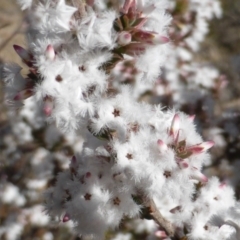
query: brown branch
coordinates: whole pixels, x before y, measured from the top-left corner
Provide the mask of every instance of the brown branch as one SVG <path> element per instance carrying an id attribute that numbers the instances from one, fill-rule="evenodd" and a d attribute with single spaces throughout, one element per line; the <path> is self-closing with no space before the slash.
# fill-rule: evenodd
<path id="1" fill-rule="evenodd" d="M 156 223 L 166 232 L 169 237 L 174 237 L 176 233 L 175 234 L 175 229 L 173 225 L 166 219 L 163 217 L 156 205 L 153 199 L 148 199 L 150 198 L 145 197 L 143 201 L 143 204 L 150 209 L 149 210 L 151 216 Z"/>

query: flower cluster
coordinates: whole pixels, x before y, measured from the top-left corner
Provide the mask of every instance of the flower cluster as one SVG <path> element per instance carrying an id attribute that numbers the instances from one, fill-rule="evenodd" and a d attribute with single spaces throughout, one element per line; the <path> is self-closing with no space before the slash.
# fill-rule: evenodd
<path id="1" fill-rule="evenodd" d="M 209 161 L 207 150 L 213 146 L 213 141 L 204 141 L 197 132 L 194 123 L 194 117 L 174 110 L 164 111 L 160 105 L 154 106 L 137 100 L 146 89 L 152 89 L 171 50 L 167 31 L 171 18 L 166 12 L 168 1 L 126 0 L 115 4 L 115 8 L 107 9 L 107 1 L 73 1 L 73 6 L 67 5 L 64 0 L 44 0 L 38 1 L 20 0 L 23 9 L 29 9 L 29 50 L 16 45 L 14 48 L 29 70 L 27 76 L 22 76 L 19 66 L 6 65 L 4 72 L 6 91 L 11 102 L 16 104 L 38 102 L 41 114 L 45 114 L 49 121 L 56 123 L 57 127 L 65 131 L 65 137 L 74 133 L 74 139 L 81 139 L 74 149 L 76 153 L 71 159 L 68 168 L 57 176 L 57 182 L 45 193 L 46 213 L 64 223 L 72 222 L 77 233 L 82 236 L 89 236 L 102 240 L 106 231 L 118 227 L 123 219 L 140 217 L 153 220 L 159 225 L 154 229 L 156 237 L 162 239 L 170 238 L 195 240 L 200 239 L 212 239 L 233 240 L 239 238 L 239 203 L 235 201 L 233 189 L 215 178 L 209 178 L 202 173 L 202 168 L 205 162 Z M 50 132 L 47 138 L 52 137 Z"/>

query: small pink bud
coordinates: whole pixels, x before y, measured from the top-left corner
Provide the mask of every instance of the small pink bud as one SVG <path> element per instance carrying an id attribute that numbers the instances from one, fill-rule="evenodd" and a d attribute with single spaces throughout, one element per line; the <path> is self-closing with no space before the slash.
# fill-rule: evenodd
<path id="1" fill-rule="evenodd" d="M 174 137 L 174 139 L 176 135 L 179 131 L 180 125 L 180 119 L 178 114 L 175 114 L 172 121 L 169 132 L 169 135 Z"/>
<path id="2" fill-rule="evenodd" d="M 166 232 L 164 231 L 159 230 L 155 232 L 155 236 L 159 238 L 166 238 L 167 236 Z"/>
<path id="3" fill-rule="evenodd" d="M 134 41 L 137 41 L 142 43 L 153 44 L 163 44 L 169 42 L 169 39 L 167 37 L 163 36 L 160 35 L 154 32 L 148 31 L 138 30 L 136 30 L 132 37 Z"/>
<path id="4" fill-rule="evenodd" d="M 63 222 L 65 223 L 66 222 L 70 220 L 70 218 L 69 214 L 66 213 L 63 218 L 62 221 Z"/>
<path id="5" fill-rule="evenodd" d="M 203 183 L 207 183 L 208 182 L 208 178 L 203 174 L 196 168 L 192 168 L 192 170 L 191 168 L 192 172 L 190 176 L 191 178 L 199 181 Z"/>
<path id="6" fill-rule="evenodd" d="M 47 96 L 44 98 L 44 102 L 43 111 L 44 112 L 46 116 L 50 116 L 52 114 L 53 106 L 53 101 L 51 97 Z"/>
<path id="7" fill-rule="evenodd" d="M 183 169 L 190 167 L 189 166 L 189 164 L 183 160 L 181 160 L 177 162 L 180 168 Z"/>
<path id="8" fill-rule="evenodd" d="M 31 56 L 28 51 L 23 48 L 22 47 L 17 45 L 13 45 L 14 50 L 15 50 L 20 57 L 21 57 L 24 62 L 26 62 L 30 61 L 31 57 Z"/>
<path id="9" fill-rule="evenodd" d="M 156 34 L 154 34 L 154 36 L 152 40 L 152 43 L 155 44 L 164 44 L 169 42 L 169 38 L 167 37 Z"/>
<path id="10" fill-rule="evenodd" d="M 146 45 L 142 43 L 131 43 L 125 46 L 121 47 L 121 53 L 126 54 L 132 56 L 134 56 L 144 53 L 146 49 Z"/>
<path id="11" fill-rule="evenodd" d="M 46 116 L 50 116 L 52 112 L 52 108 L 48 106 L 45 106 L 43 110 Z"/>
<path id="12" fill-rule="evenodd" d="M 131 34 L 128 32 L 124 31 L 120 33 L 118 37 L 118 44 L 124 46 L 130 43 L 131 41 Z"/>
<path id="13" fill-rule="evenodd" d="M 196 115 L 190 115 L 189 118 L 189 119 L 192 123 L 195 119 Z"/>
<path id="14" fill-rule="evenodd" d="M 186 149 L 190 151 L 194 154 L 197 154 L 202 153 L 206 151 L 211 148 L 214 144 L 214 142 L 212 141 L 209 141 L 205 142 L 191 146 Z"/>
<path id="15" fill-rule="evenodd" d="M 15 102 L 16 101 L 24 100 L 26 99 L 32 96 L 33 96 L 34 93 L 32 89 L 25 89 L 21 91 L 14 97 Z"/>
<path id="16" fill-rule="evenodd" d="M 166 144 L 161 140 L 159 139 L 157 142 L 160 153 L 164 153 L 167 149 L 168 148 Z"/>
<path id="17" fill-rule="evenodd" d="M 126 13 L 129 11 L 129 8 L 136 8 L 136 1 L 134 0 L 125 0 L 123 7 L 121 11 L 121 12 Z"/>
<path id="18" fill-rule="evenodd" d="M 147 43 L 151 43 L 152 40 L 154 36 L 152 32 L 145 31 L 141 30 L 139 30 L 135 32 L 132 37 L 133 37 L 133 40 L 136 41 Z"/>
<path id="19" fill-rule="evenodd" d="M 50 43 L 50 45 L 48 45 L 45 52 L 45 56 L 48 58 L 46 59 L 53 60 L 55 59 L 55 52 L 53 47 Z"/>
<path id="20" fill-rule="evenodd" d="M 224 189 L 227 185 L 226 182 L 222 182 L 219 186 L 220 189 Z"/>

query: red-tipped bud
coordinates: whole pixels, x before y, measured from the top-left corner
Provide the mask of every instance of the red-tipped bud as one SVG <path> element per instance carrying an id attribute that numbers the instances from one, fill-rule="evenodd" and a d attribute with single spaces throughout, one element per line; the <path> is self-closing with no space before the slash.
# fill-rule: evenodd
<path id="1" fill-rule="evenodd" d="M 31 63 L 32 57 L 32 55 L 26 50 L 20 46 L 16 45 L 13 45 L 13 47 L 16 52 L 27 66 L 32 67 L 32 61 Z"/>
<path id="2" fill-rule="evenodd" d="M 131 41 L 131 34 L 128 32 L 124 31 L 120 33 L 118 37 L 118 44 L 124 46 L 130 43 Z"/>
<path id="3" fill-rule="evenodd" d="M 212 141 L 209 141 L 205 142 L 191 146 L 186 149 L 190 151 L 194 154 L 197 154 L 202 153 L 206 151 L 211 148 L 214 144 L 214 142 Z"/>
<path id="4" fill-rule="evenodd" d="M 151 41 L 153 37 L 153 33 L 146 31 L 139 30 L 132 35 L 134 36 L 132 36 L 134 41 L 144 42 L 146 43 L 150 43 L 150 41 Z"/>
<path id="5" fill-rule="evenodd" d="M 169 42 L 169 38 L 165 36 L 162 36 L 158 34 L 155 34 L 152 40 L 152 44 L 164 44 Z"/>
<path id="6" fill-rule="evenodd" d="M 70 218 L 69 214 L 66 213 L 63 218 L 62 221 L 63 222 L 65 223 L 66 222 L 70 220 Z"/>
<path id="7" fill-rule="evenodd" d="M 49 106 L 44 106 L 43 110 L 45 115 L 48 116 L 50 116 L 52 113 L 52 108 Z"/>
<path id="8" fill-rule="evenodd" d="M 23 48 L 22 47 L 17 45 L 13 45 L 14 50 L 15 50 L 20 57 L 25 61 L 29 61 L 31 58 L 31 56 L 28 51 Z"/>
<path id="9" fill-rule="evenodd" d="M 195 119 L 196 115 L 190 115 L 189 118 L 189 119 L 192 123 Z"/>
<path id="10" fill-rule="evenodd" d="M 181 169 L 184 169 L 189 167 L 189 164 L 183 160 L 179 161 L 178 160 L 178 164 Z"/>
<path id="11" fill-rule="evenodd" d="M 14 97 L 15 102 L 16 101 L 24 100 L 26 99 L 32 96 L 33 96 L 34 93 L 32 89 L 25 89 L 21 91 Z"/>
<path id="12" fill-rule="evenodd" d="M 47 96 L 44 98 L 44 102 L 43 111 L 44 112 L 46 116 L 50 116 L 52 114 L 53 106 L 53 101 L 51 97 Z"/>
<path id="13" fill-rule="evenodd" d="M 226 182 L 222 182 L 219 186 L 220 189 L 224 189 L 227 185 Z"/>
<path id="14" fill-rule="evenodd" d="M 130 8 L 136 8 L 136 1 L 134 0 L 125 0 L 123 7 L 121 10 L 122 13 L 127 13 L 128 12 Z"/>
<path id="15" fill-rule="evenodd" d="M 55 58 L 55 51 L 52 45 L 51 44 L 47 46 L 45 53 L 46 58 L 50 60 L 54 60 Z"/>
<path id="16" fill-rule="evenodd" d="M 164 153 L 167 149 L 168 148 L 166 144 L 161 140 L 159 139 L 157 142 L 160 153 Z"/>
<path id="17" fill-rule="evenodd" d="M 167 37 L 163 36 L 160 35 L 154 32 L 153 32 L 138 30 L 138 31 L 134 33 L 132 37 L 134 41 L 143 42 L 141 43 L 156 44 L 163 44 L 169 42 L 169 39 Z"/>
<path id="18" fill-rule="evenodd" d="M 172 121 L 169 131 L 169 135 L 172 136 L 174 136 L 175 137 L 179 131 L 180 125 L 180 118 L 178 114 L 175 114 Z"/>
<path id="19" fill-rule="evenodd" d="M 131 43 L 125 46 L 120 48 L 121 53 L 130 55 L 131 56 L 139 55 L 140 54 L 144 53 L 146 49 L 146 45 L 145 45 L 142 43 Z"/>
<path id="20" fill-rule="evenodd" d="M 196 168 L 192 168 L 192 172 L 190 176 L 191 178 L 201 182 L 203 183 L 207 183 L 208 182 L 208 178 L 203 174 Z"/>
<path id="21" fill-rule="evenodd" d="M 155 236 L 161 239 L 168 237 L 167 236 L 166 232 L 164 231 L 159 230 L 155 232 Z"/>

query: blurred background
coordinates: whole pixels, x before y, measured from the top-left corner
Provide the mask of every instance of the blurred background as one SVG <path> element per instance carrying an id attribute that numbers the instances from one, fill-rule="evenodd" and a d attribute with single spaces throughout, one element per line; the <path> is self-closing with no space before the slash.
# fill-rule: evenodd
<path id="1" fill-rule="evenodd" d="M 191 58 L 186 57 L 186 51 L 182 59 L 178 55 L 176 67 L 184 70 L 184 74 L 179 74 L 178 86 L 175 90 L 167 81 L 172 69 L 167 66 L 163 69 L 163 74 L 159 79 L 157 93 L 152 91 L 144 93 L 140 98 L 140 100 L 161 104 L 171 108 L 176 108 L 191 115 L 195 115 L 195 122 L 203 138 L 215 141 L 216 145 L 211 151 L 212 161 L 207 163 L 204 169 L 205 174 L 209 176 L 216 175 L 224 182 L 233 186 L 236 193 L 236 198 L 240 199 L 240 47 L 240 0 L 221 0 L 222 15 L 207 17 L 207 31 L 197 48 L 189 47 L 186 43 L 190 41 L 189 36 L 192 32 L 182 35 L 183 25 L 188 25 L 195 29 L 197 21 L 197 9 L 187 9 L 190 5 L 191 0 L 168 0 L 175 3 L 169 11 L 173 16 L 173 21 L 169 31 L 172 43 L 176 49 L 187 49 L 191 54 Z M 65 135 L 52 126 L 46 125 L 41 118 L 28 119 L 21 108 L 11 107 L 10 103 L 4 101 L 4 84 L 0 80 L 0 239 L 5 240 L 46 240 L 81 239 L 74 235 L 68 224 L 63 224 L 48 218 L 43 212 L 43 193 L 45 189 L 53 184 L 57 173 L 67 167 L 68 161 L 77 147 L 78 140 Z M 4 68 L 2 64 L 14 62 L 25 68 L 12 46 L 16 44 L 27 48 L 26 36 L 27 24 L 25 20 L 26 13 L 21 11 L 14 0 L 0 0 L 0 68 Z M 151 232 L 152 226 L 149 222 L 130 221 L 126 219 L 118 231 L 107 233 L 106 239 L 124 240 L 133 239 L 154 239 Z M 207 82 L 210 74 L 206 69 L 216 69 L 213 78 L 215 82 L 211 85 Z M 196 73 L 189 74 L 188 67 L 193 65 L 202 68 Z M 191 101 L 190 91 L 201 91 L 198 98 Z M 192 87 L 188 79 L 197 77 L 202 80 Z M 34 112 L 35 108 L 31 102 L 27 102 L 27 106 Z M 109 1 L 109 6 L 113 6 L 117 1 Z M 174 95 L 181 88 L 181 95 Z M 53 139 L 49 140 L 50 135 L 58 136 Z M 0 78 L 3 78 L 3 74 L 0 70 Z M 186 101 L 180 101 L 183 97 Z"/>

